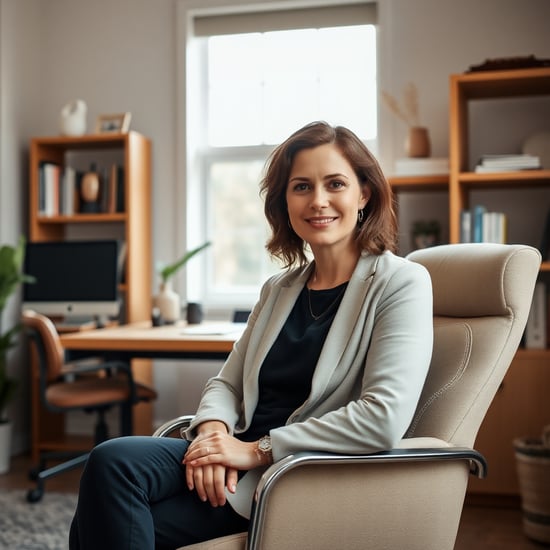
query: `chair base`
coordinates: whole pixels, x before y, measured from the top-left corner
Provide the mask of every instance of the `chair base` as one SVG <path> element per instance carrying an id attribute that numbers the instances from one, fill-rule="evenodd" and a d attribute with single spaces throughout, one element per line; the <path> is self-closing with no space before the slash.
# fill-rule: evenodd
<path id="1" fill-rule="evenodd" d="M 44 494 L 44 482 L 48 479 L 57 475 L 74 469 L 84 464 L 89 456 L 89 453 L 85 453 L 77 456 L 63 463 L 45 469 L 33 468 L 29 473 L 30 479 L 36 482 L 36 487 L 27 492 L 26 498 L 29 503 L 35 503 L 40 501 Z M 47 456 L 49 458 L 59 458 L 60 453 L 53 453 Z"/>

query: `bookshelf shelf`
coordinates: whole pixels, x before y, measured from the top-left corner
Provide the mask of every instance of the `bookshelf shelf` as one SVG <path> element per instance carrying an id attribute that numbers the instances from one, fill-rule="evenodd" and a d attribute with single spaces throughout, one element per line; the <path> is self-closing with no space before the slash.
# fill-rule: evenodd
<path id="1" fill-rule="evenodd" d="M 37 221 L 41 224 L 64 224 L 97 223 L 121 223 L 125 222 L 127 217 L 125 213 L 99 213 L 97 214 L 80 214 L 70 215 L 48 216 L 39 216 Z"/>
<path id="2" fill-rule="evenodd" d="M 404 191 L 448 191 L 449 185 L 449 174 L 442 174 L 440 175 L 412 176 L 393 176 L 389 178 L 390 185 L 395 192 Z"/>
<path id="3" fill-rule="evenodd" d="M 486 173 L 482 174 L 474 172 L 460 172 L 457 177 L 460 183 L 471 187 L 478 186 L 480 187 L 485 186 L 489 187 L 493 186 L 504 187 L 546 186 L 550 187 L 550 170 L 526 170 L 524 171 Z"/>

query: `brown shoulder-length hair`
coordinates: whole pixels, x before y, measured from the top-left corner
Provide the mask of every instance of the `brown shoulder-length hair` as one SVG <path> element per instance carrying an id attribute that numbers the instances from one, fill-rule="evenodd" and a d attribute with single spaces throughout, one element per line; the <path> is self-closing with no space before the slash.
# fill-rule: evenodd
<path id="1" fill-rule="evenodd" d="M 294 133 L 273 151 L 267 162 L 265 173 L 261 183 L 261 193 L 265 200 L 264 211 L 273 233 L 265 245 L 269 253 L 283 261 L 287 268 L 295 264 L 304 265 L 308 261 L 305 251 L 306 244 L 292 229 L 289 222 L 286 199 L 287 185 L 295 155 L 302 150 L 326 144 L 335 144 L 353 168 L 360 184 L 368 187 L 372 193 L 363 211 L 363 219 L 358 224 L 355 239 L 359 249 L 375 254 L 380 254 L 386 250 L 395 252 L 397 244 L 397 221 L 393 203 L 392 191 L 377 161 L 365 145 L 353 132 L 342 126 L 333 127 L 325 122 L 320 121 L 308 124 Z"/>

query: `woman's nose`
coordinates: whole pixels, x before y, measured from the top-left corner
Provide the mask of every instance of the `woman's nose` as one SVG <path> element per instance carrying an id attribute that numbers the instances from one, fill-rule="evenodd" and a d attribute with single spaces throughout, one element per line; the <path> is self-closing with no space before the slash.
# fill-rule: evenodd
<path id="1" fill-rule="evenodd" d="M 315 188 L 311 200 L 311 208 L 316 210 L 328 206 L 328 196 L 326 192 L 323 188 Z"/>

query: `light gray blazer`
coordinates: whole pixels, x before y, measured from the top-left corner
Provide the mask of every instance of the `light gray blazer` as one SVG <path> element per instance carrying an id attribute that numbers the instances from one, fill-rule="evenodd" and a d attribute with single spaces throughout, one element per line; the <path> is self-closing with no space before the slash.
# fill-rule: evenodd
<path id="1" fill-rule="evenodd" d="M 314 373 L 309 397 L 291 416 L 286 425 L 271 431 L 274 461 L 303 450 L 364 454 L 392 448 L 403 436 L 412 419 L 430 363 L 433 337 L 432 291 L 430 277 L 424 267 L 388 252 L 378 256 L 363 252 L 352 275 L 323 347 Z M 221 420 L 236 434 L 244 432 L 250 424 L 258 399 L 258 380 L 260 368 L 315 266 L 311 265 L 279 274 L 269 279 L 263 287 L 259 299 L 250 316 L 247 327 L 217 376 L 207 382 L 195 419 L 186 434 L 189 439 L 194 438 L 196 425 L 208 420 Z M 249 472 L 239 481 L 236 495 L 228 494 L 228 500 L 237 512 L 249 518 L 253 493 L 263 469 L 259 468 Z"/>

